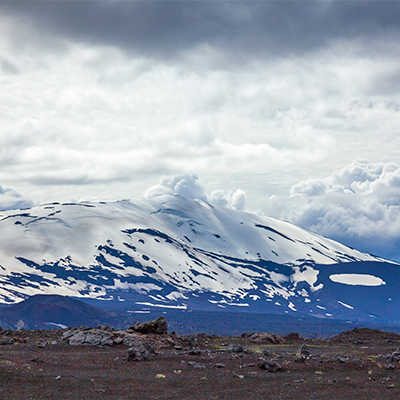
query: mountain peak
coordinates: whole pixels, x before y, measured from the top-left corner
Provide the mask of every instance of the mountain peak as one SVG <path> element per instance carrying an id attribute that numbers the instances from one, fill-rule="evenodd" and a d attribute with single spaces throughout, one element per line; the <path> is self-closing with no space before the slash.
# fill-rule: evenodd
<path id="1" fill-rule="evenodd" d="M 4 303 L 17 302 L 33 294 L 58 294 L 112 302 L 132 311 L 155 307 L 162 309 L 226 309 L 231 307 L 266 312 L 308 314 L 328 318 L 336 314 L 343 316 L 356 314 L 354 305 L 347 303 L 346 296 L 335 299 L 335 306 L 326 307 L 321 302 L 332 301 L 332 296 L 323 299 L 334 284 L 340 287 L 368 287 L 372 285 L 361 284 L 359 267 L 372 264 L 399 267 L 372 255 L 366 254 L 286 222 L 209 204 L 201 200 L 192 200 L 177 196 L 162 196 L 130 201 L 44 204 L 30 209 L 3 212 L 0 217 L 2 240 L 0 244 L 0 300 Z M 376 287 L 383 286 L 387 278 L 364 273 L 375 278 Z M 362 311 L 362 318 L 376 318 L 375 314 Z M 343 266 L 347 266 L 347 279 L 342 277 Z M 327 270 L 333 272 L 321 280 Z"/>

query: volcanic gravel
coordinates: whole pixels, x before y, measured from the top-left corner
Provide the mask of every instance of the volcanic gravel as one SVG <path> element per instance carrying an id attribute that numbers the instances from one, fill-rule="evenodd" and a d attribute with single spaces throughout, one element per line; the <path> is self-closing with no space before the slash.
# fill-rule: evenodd
<path id="1" fill-rule="evenodd" d="M 157 355 L 147 361 L 127 361 L 127 346 L 123 344 L 109 347 L 87 346 L 73 346 L 61 341 L 62 330 L 42 331 L 0 331 L 0 400 L 35 399 L 197 399 L 223 400 L 242 399 L 363 399 L 400 399 L 400 364 L 395 353 L 400 347 L 398 336 L 384 335 L 379 331 L 356 330 L 331 340 L 294 340 L 279 344 L 265 344 L 253 343 L 242 337 L 222 337 L 199 335 L 189 337 L 167 335 L 176 345 L 157 350 Z M 271 364 L 278 366 L 276 373 L 263 368 Z"/>

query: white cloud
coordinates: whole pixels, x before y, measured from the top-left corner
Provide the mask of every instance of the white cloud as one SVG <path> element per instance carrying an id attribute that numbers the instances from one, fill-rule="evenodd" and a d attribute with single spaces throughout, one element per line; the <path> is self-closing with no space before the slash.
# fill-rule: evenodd
<path id="1" fill-rule="evenodd" d="M 207 201 L 214 204 L 239 210 L 244 210 L 246 206 L 246 194 L 243 190 L 239 189 L 234 192 L 230 191 L 227 195 L 221 190 L 213 190 L 209 196 L 206 195 L 204 186 L 196 175 L 179 175 L 181 176 L 163 177 L 159 179 L 159 184 L 148 188 L 145 193 L 145 197 L 154 197 L 164 195 L 177 195 L 193 199 L 199 199 Z"/>
<path id="2" fill-rule="evenodd" d="M 209 197 L 209 199 L 210 203 L 225 207 L 227 207 L 229 203 L 229 199 L 226 196 L 223 190 L 215 190 L 213 191 L 212 191 Z"/>
<path id="3" fill-rule="evenodd" d="M 236 192 L 229 191 L 227 195 L 221 190 L 216 190 L 212 191 L 208 198 L 208 201 L 213 204 L 231 208 L 241 211 L 245 210 L 246 206 L 246 194 L 242 189 L 237 189 Z"/>
<path id="4" fill-rule="evenodd" d="M 154 197 L 162 195 L 177 195 L 193 199 L 199 199 L 206 200 L 206 195 L 204 194 L 204 190 L 203 186 L 196 175 L 182 175 L 184 176 L 164 177 L 159 180 L 159 184 L 151 187 L 145 192 L 145 197 Z"/>
<path id="5" fill-rule="evenodd" d="M 317 179 L 310 179 L 298 183 L 292 186 L 289 196 L 272 196 L 267 203 L 265 210 L 269 215 L 282 219 L 288 220 L 297 225 L 302 226 L 366 252 L 373 253 L 400 261 L 400 166 L 394 163 L 374 163 L 367 161 L 357 161 L 339 170 L 334 171 L 329 177 Z"/>
<path id="6" fill-rule="evenodd" d="M 246 195 L 244 191 L 240 189 L 239 189 L 232 195 L 231 202 L 231 207 L 237 210 L 241 210 L 242 212 L 245 208 L 246 202 Z"/>
<path id="7" fill-rule="evenodd" d="M 32 207 L 35 203 L 31 200 L 26 198 L 14 189 L 10 187 L 6 187 L 0 186 L 0 210 L 19 209 Z"/>
<path id="8" fill-rule="evenodd" d="M 222 42 L 195 40 L 185 51 L 174 48 L 175 38 L 169 42 L 174 56 L 163 58 L 168 50 L 157 52 L 157 61 L 147 51 L 134 51 L 118 45 L 118 37 L 109 42 L 106 32 L 94 24 L 100 40 L 77 40 L 75 18 L 70 19 L 71 35 L 56 35 L 61 26 L 54 24 L 54 35 L 48 34 L 15 14 L 0 14 L 0 85 L 0 182 L 29 194 L 40 201 L 67 201 L 87 196 L 109 199 L 111 194 L 115 199 L 139 196 L 161 176 L 200 176 L 210 189 L 195 195 L 199 197 L 206 194 L 214 203 L 243 209 L 244 197 L 234 192 L 240 187 L 247 195 L 245 209 L 256 211 L 267 196 L 286 193 L 295 183 L 311 177 L 321 179 L 335 169 L 352 162 L 354 156 L 387 163 L 398 159 L 400 108 L 396 87 L 398 78 L 400 42 L 395 34 L 374 37 L 373 42 L 356 39 L 352 34 L 320 38 L 320 45 L 307 47 L 307 52 L 277 51 L 262 53 L 257 39 L 257 50 L 240 54 Z M 292 189 L 313 196 L 324 190 L 319 181 Z M 240 33 L 235 27 L 235 39 L 226 33 L 229 43 L 240 42 Z M 260 17 L 272 44 L 276 42 L 264 20 Z M 163 46 L 153 36 L 153 44 L 160 50 Z M 159 190 L 173 192 L 179 189 L 168 186 Z M 36 10 L 43 22 L 52 21 Z M 88 27 L 81 25 L 83 37 Z M 220 18 L 231 18 L 223 11 Z M 259 15 L 253 10 L 249 16 Z M 152 31 L 153 27 L 142 25 Z"/>

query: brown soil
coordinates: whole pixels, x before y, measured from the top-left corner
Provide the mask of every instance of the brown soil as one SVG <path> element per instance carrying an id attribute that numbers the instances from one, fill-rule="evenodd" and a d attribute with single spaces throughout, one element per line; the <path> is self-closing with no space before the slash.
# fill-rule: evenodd
<path id="1" fill-rule="evenodd" d="M 347 399 L 400 399 L 400 363 L 387 357 L 400 347 L 399 337 L 384 336 L 377 331 L 366 332 L 352 331 L 342 335 L 343 340 L 294 340 L 281 344 L 257 344 L 249 342 L 246 338 L 196 335 L 199 354 L 190 354 L 189 346 L 180 350 L 173 348 L 162 348 L 153 360 L 136 362 L 126 360 L 127 345 L 108 347 L 71 346 L 59 340 L 63 331 L 46 331 L 0 332 L 0 343 L 15 342 L 0 346 L 0 400 L 33 399 L 196 399 L 225 400 L 240 399 Z M 257 365 L 263 360 L 273 360 L 283 368 L 278 372 L 268 372 Z M 244 351 L 237 353 L 229 350 L 230 343 L 243 345 Z M 307 343 L 309 354 L 299 355 L 300 347 L 302 343 Z M 176 342 L 188 343 L 187 338 L 177 338 L 171 335 Z"/>

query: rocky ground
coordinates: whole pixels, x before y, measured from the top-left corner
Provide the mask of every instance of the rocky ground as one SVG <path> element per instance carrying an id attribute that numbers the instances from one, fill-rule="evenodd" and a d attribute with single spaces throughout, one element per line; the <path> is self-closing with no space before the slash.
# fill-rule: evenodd
<path id="1" fill-rule="evenodd" d="M 327 340 L 304 340 L 294 333 L 285 337 L 259 333 L 245 334 L 240 337 L 220 337 L 201 334 L 188 336 L 167 334 L 162 322 L 145 334 L 142 326 L 134 326 L 124 331 L 106 327 L 27 331 L 0 331 L 0 399 L 181 399 L 231 399 L 356 399 L 400 399 L 400 335 L 369 329 L 356 329 Z"/>

